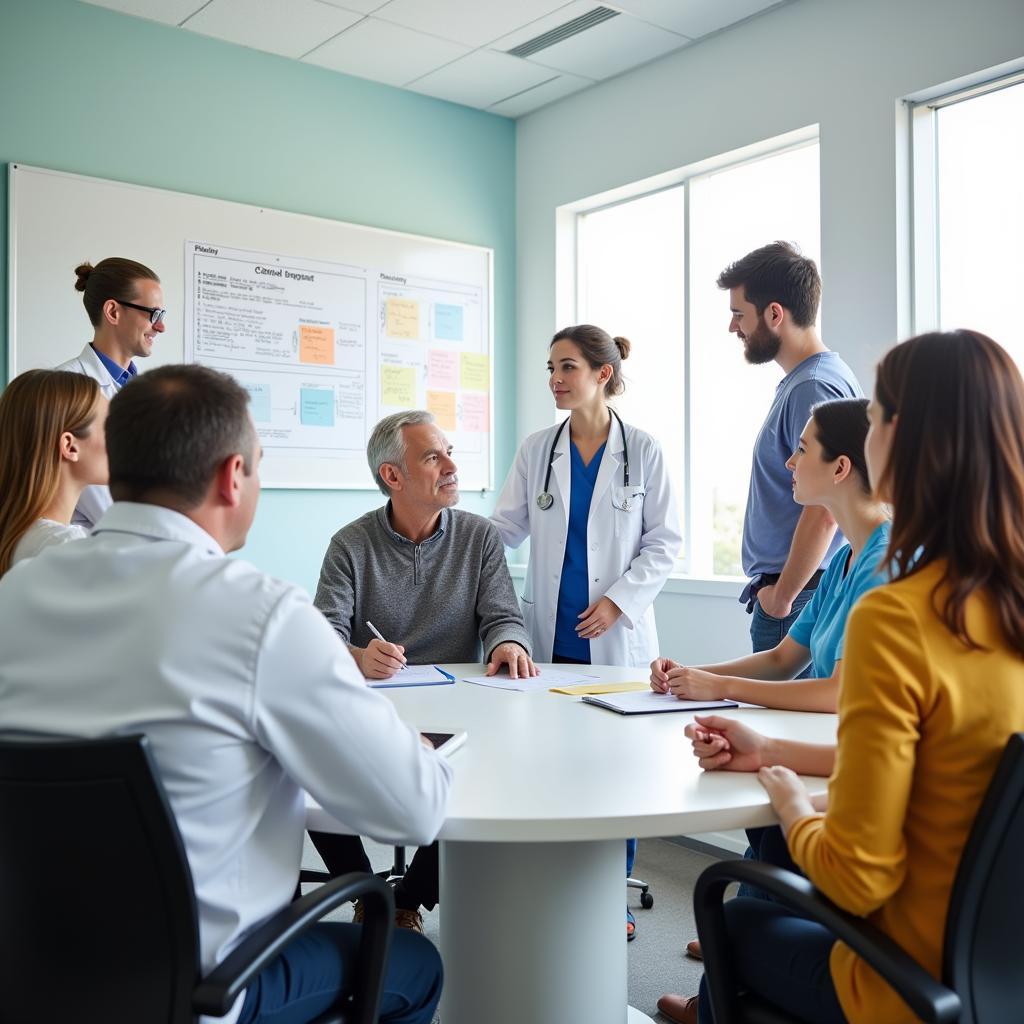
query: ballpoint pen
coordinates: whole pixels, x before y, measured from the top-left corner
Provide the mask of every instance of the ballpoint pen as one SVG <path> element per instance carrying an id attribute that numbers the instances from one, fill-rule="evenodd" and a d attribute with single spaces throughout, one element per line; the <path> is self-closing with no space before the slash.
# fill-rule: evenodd
<path id="1" fill-rule="evenodd" d="M 384 643 L 389 643 L 375 626 L 368 620 L 366 620 L 366 625 L 370 631 L 374 634 L 377 639 Z M 403 664 L 400 669 L 400 671 L 405 669 L 406 666 Z"/>

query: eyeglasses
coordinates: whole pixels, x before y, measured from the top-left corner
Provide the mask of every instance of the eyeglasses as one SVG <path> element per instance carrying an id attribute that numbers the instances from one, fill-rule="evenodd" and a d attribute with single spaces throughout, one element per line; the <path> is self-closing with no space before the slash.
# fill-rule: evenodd
<path id="1" fill-rule="evenodd" d="M 163 308 L 153 307 L 148 307 L 122 300 L 114 300 L 120 304 L 149 314 L 149 320 L 152 325 L 156 325 L 163 322 L 166 315 L 167 310 Z"/>

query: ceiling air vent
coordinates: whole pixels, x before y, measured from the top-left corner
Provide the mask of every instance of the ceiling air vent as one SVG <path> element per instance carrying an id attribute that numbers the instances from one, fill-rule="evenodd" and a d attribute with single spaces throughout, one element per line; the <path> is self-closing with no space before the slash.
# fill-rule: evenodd
<path id="1" fill-rule="evenodd" d="M 620 12 L 603 6 L 599 6 L 584 14 L 521 44 L 507 51 L 509 55 L 525 58 L 587 30 L 601 23 L 618 16 Z"/>

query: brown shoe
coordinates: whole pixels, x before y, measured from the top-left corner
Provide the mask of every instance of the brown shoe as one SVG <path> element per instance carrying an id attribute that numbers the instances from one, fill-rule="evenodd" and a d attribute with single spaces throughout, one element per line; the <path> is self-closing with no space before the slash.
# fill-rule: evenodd
<path id="1" fill-rule="evenodd" d="M 702 961 L 703 959 L 701 947 L 699 939 L 690 940 L 686 945 L 686 955 L 691 958 Z"/>
<path id="2" fill-rule="evenodd" d="M 675 994 L 665 994 L 657 1001 L 657 1008 L 662 1015 L 675 1024 L 698 1024 L 698 996 L 685 997 Z"/>
<path id="3" fill-rule="evenodd" d="M 423 935 L 423 917 L 418 910 L 412 910 L 400 908 L 396 908 L 394 921 L 396 927 L 413 931 Z"/>

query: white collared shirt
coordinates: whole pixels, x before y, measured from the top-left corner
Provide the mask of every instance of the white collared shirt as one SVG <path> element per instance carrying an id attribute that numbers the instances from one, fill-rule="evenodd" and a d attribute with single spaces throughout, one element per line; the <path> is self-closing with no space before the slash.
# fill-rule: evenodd
<path id="1" fill-rule="evenodd" d="M 187 516 L 153 505 L 117 503 L 105 514 L 91 538 L 47 550 L 10 570 L 0 582 L 0 718 L 4 728 L 91 737 L 146 732 L 190 860 L 198 907 L 203 971 L 213 968 L 251 930 L 290 901 L 299 872 L 305 815 L 303 789 L 354 831 L 390 844 L 425 845 L 434 839 L 443 822 L 451 776 L 449 763 L 423 747 L 416 732 L 400 721 L 390 701 L 366 686 L 348 651 L 302 589 L 267 576 L 243 560 L 227 558 L 214 539 Z"/>

